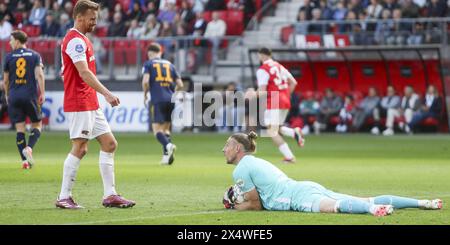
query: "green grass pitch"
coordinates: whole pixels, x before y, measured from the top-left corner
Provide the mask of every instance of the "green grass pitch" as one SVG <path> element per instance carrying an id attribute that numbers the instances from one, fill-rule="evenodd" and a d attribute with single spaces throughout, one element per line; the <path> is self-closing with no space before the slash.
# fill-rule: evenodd
<path id="1" fill-rule="evenodd" d="M 390 217 L 375 217 L 368 215 L 322 214 L 292 212 L 260 212 L 224 210 L 221 202 L 224 191 L 232 182 L 231 174 L 234 167 L 225 163 L 221 150 L 228 135 L 212 134 L 190 134 L 174 135 L 173 139 L 178 147 L 174 166 L 160 166 L 161 147 L 151 134 L 116 134 L 119 144 L 116 160 L 116 183 L 118 191 L 126 197 L 138 202 L 133 209 L 107 209 L 100 206 L 103 189 L 98 167 L 98 144 L 94 140 L 90 144 L 89 154 L 82 161 L 73 193 L 76 201 L 86 208 L 82 210 L 60 210 L 53 206 L 60 188 L 63 162 L 70 148 L 68 133 L 44 132 L 34 151 L 34 157 L 37 163 L 31 171 L 22 171 L 15 143 L 15 132 L 0 132 L 0 224 L 450 224 L 450 137 L 446 135 L 426 135 L 383 137 L 364 135 L 331 135 L 309 136 L 303 149 L 297 148 L 292 140 L 288 141 L 298 159 L 295 165 L 283 165 L 278 151 L 267 137 L 258 139 L 258 156 L 273 162 L 293 179 L 315 181 L 335 191 L 362 196 L 390 194 L 423 198 L 440 198 L 444 200 L 444 210 L 428 211 L 413 209 L 398 210 Z"/>

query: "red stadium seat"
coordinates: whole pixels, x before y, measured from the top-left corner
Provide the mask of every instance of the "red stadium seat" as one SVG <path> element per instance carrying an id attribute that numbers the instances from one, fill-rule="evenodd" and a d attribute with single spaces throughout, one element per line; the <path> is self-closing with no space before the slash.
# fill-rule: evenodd
<path id="1" fill-rule="evenodd" d="M 99 27 L 97 28 L 96 28 L 95 32 L 96 36 L 101 37 L 105 37 L 107 36 L 108 28 L 109 27 Z"/>
<path id="2" fill-rule="evenodd" d="M 290 38 L 294 31 L 294 27 L 291 25 L 287 26 L 286 26 L 281 29 L 281 34 L 280 38 L 282 42 L 282 43 L 287 44 L 289 42 L 289 38 Z"/>
<path id="3" fill-rule="evenodd" d="M 227 28 L 227 35 L 240 35 L 243 33 L 244 29 L 244 15 L 243 11 L 237 10 L 229 10 L 227 14 L 227 20 L 226 18 Z"/>
<path id="4" fill-rule="evenodd" d="M 27 26 L 23 26 L 22 30 L 29 36 L 27 37 L 38 37 L 40 34 L 40 28 L 39 26 L 29 25 L 25 25 Z"/>
<path id="5" fill-rule="evenodd" d="M 203 17 L 206 22 L 207 22 L 211 21 L 212 17 L 211 18 L 212 12 L 210 11 L 207 11 L 203 12 Z"/>
<path id="6" fill-rule="evenodd" d="M 129 44 L 127 40 L 117 40 L 113 42 L 114 56 L 114 64 L 117 65 L 122 65 L 126 63 L 126 58 Z"/>

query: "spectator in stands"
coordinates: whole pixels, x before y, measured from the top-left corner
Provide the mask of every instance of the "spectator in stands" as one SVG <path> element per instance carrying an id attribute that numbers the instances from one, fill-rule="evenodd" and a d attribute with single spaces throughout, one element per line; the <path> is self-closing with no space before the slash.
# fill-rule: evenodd
<path id="1" fill-rule="evenodd" d="M 159 5 L 158 9 L 160 10 L 168 8 L 169 3 L 170 4 L 174 4 L 174 5 L 176 4 L 176 0 L 159 0 Z"/>
<path id="2" fill-rule="evenodd" d="M 295 27 L 295 33 L 298 34 L 304 35 L 308 34 L 308 23 L 306 23 L 307 19 L 306 18 L 306 11 L 304 10 L 300 10 L 298 13 L 297 22 L 294 27 Z"/>
<path id="3" fill-rule="evenodd" d="M 195 14 L 204 12 L 205 6 L 208 1 L 209 0 L 190 0 L 193 1 L 193 8 L 192 8 Z"/>
<path id="4" fill-rule="evenodd" d="M 227 27 L 225 21 L 219 18 L 219 13 L 217 12 L 213 12 L 212 15 L 212 20 L 208 23 L 205 31 L 204 36 L 206 38 L 211 42 L 213 47 L 212 52 L 213 59 L 217 59 L 217 52 L 223 37 L 225 36 Z"/>
<path id="5" fill-rule="evenodd" d="M 161 38 L 158 42 L 163 46 L 165 51 L 165 55 L 169 55 L 173 48 L 173 40 L 171 37 L 175 35 L 174 30 L 171 24 L 171 23 L 164 21 L 161 25 L 160 32 L 158 36 Z"/>
<path id="6" fill-rule="evenodd" d="M 386 130 L 383 131 L 383 135 L 390 136 L 394 134 L 394 126 L 395 118 L 402 117 L 405 121 L 400 121 L 399 125 L 400 129 L 405 131 L 406 133 L 410 132 L 409 124 L 411 121 L 415 112 L 419 109 L 420 102 L 419 97 L 414 91 L 413 87 L 408 85 L 404 89 L 404 95 L 402 99 L 401 104 L 399 109 L 388 109 L 387 113 L 386 124 Z"/>
<path id="7" fill-rule="evenodd" d="M 349 11 L 353 11 L 355 13 L 356 17 L 357 18 L 359 14 L 360 13 L 364 11 L 364 9 L 361 3 L 361 0 L 349 0 L 347 4 L 347 8 Z"/>
<path id="8" fill-rule="evenodd" d="M 325 91 L 325 96 L 322 100 L 320 104 L 320 113 L 317 121 L 313 123 L 315 134 L 319 134 L 321 129 L 325 129 L 331 117 L 336 116 L 338 115 L 343 103 L 342 104 L 342 99 L 334 93 L 332 89 L 328 88 Z"/>
<path id="9" fill-rule="evenodd" d="M 109 18 L 110 20 L 110 13 L 108 9 L 109 8 L 103 7 L 99 12 L 99 17 L 98 19 L 96 28 L 106 28 L 108 27 L 110 23 Z"/>
<path id="10" fill-rule="evenodd" d="M 241 0 L 228 0 L 228 2 L 226 4 L 228 10 L 242 10 L 243 8 L 243 1 Z"/>
<path id="11" fill-rule="evenodd" d="M 375 32 L 375 41 L 379 44 L 385 44 L 386 39 L 390 36 L 391 36 L 392 29 L 394 28 L 394 23 L 392 19 L 391 18 L 391 11 L 388 9 L 384 9 L 382 13 L 382 20 L 378 21 Z"/>
<path id="12" fill-rule="evenodd" d="M 156 38 L 159 34 L 160 30 L 160 23 L 159 23 L 154 15 L 149 15 L 146 19 L 146 21 L 143 27 L 141 32 L 142 34 L 142 38 L 147 40 Z"/>
<path id="13" fill-rule="evenodd" d="M 45 21 L 44 22 L 41 26 L 41 36 L 48 37 L 56 37 L 60 28 L 59 24 L 54 21 L 53 13 L 50 11 L 48 12 L 47 12 Z"/>
<path id="14" fill-rule="evenodd" d="M 174 21 L 175 16 L 177 12 L 176 11 L 176 5 L 172 3 L 168 3 L 167 7 L 160 9 L 157 19 L 159 20 L 157 21 L 164 22 L 173 23 Z"/>
<path id="15" fill-rule="evenodd" d="M 147 7 L 144 17 L 144 19 L 147 19 L 148 16 L 151 15 L 157 16 L 158 14 L 158 10 L 157 5 L 155 1 L 150 1 L 147 3 Z"/>
<path id="16" fill-rule="evenodd" d="M 396 9 L 400 8 L 399 3 L 398 5 L 397 0 L 384 0 L 383 7 L 385 9 L 390 10 L 391 13 L 394 9 Z"/>
<path id="17" fill-rule="evenodd" d="M 32 25 L 39 26 L 43 23 L 45 18 L 47 9 L 43 6 L 41 0 L 34 0 L 33 7 L 29 16 L 29 21 Z"/>
<path id="18" fill-rule="evenodd" d="M 315 34 L 323 34 L 325 31 L 326 33 L 326 24 L 319 23 L 315 23 L 322 20 L 322 13 L 321 9 L 317 8 L 316 8 L 312 10 L 312 24 L 311 22 L 308 26 L 308 33 Z"/>
<path id="19" fill-rule="evenodd" d="M 68 14 L 70 16 L 72 16 L 73 12 L 73 5 L 72 1 L 68 1 L 66 2 L 65 2 L 63 6 L 64 6 L 64 12 Z"/>
<path id="20" fill-rule="evenodd" d="M 344 5 L 344 1 L 343 0 L 339 0 L 336 5 L 336 9 L 334 10 L 333 17 L 332 19 L 335 20 L 340 21 L 345 20 L 345 19 L 347 15 L 347 10 Z"/>
<path id="21" fill-rule="evenodd" d="M 126 36 L 131 39 L 140 39 L 142 35 L 143 28 L 139 26 L 139 24 L 138 19 L 132 19 L 130 26 L 127 32 L 127 34 Z"/>
<path id="22" fill-rule="evenodd" d="M 387 87 L 387 92 L 386 96 L 383 97 L 379 106 L 374 110 L 373 114 L 374 122 L 374 126 L 371 130 L 371 134 L 378 135 L 380 132 L 380 126 L 381 128 L 380 122 L 381 118 L 383 118 L 387 116 L 387 111 L 390 109 L 397 110 L 400 106 L 401 102 L 401 98 L 396 93 L 395 88 L 391 85 Z"/>
<path id="23" fill-rule="evenodd" d="M 53 16 L 53 19 L 57 21 L 58 20 L 60 20 L 60 16 L 62 15 L 63 11 L 61 8 L 60 3 L 59 5 L 58 1 L 54 1 L 56 2 L 53 2 L 51 12 Z"/>
<path id="24" fill-rule="evenodd" d="M 424 30 L 423 23 L 419 22 L 416 22 L 412 32 L 411 35 L 408 36 L 407 40 L 407 44 L 410 45 L 422 45 L 425 39 L 425 35 Z"/>
<path id="25" fill-rule="evenodd" d="M 181 20 L 182 20 L 186 28 L 186 30 L 188 33 L 192 33 L 195 19 L 195 14 L 192 9 L 192 8 L 187 0 L 184 0 L 182 3 L 180 11 Z"/>
<path id="26" fill-rule="evenodd" d="M 11 11 L 8 9 L 6 4 L 2 2 L 0 2 L 0 19 L 5 18 L 5 20 L 9 22 L 12 25 L 16 24 L 15 23 L 15 18 Z"/>
<path id="27" fill-rule="evenodd" d="M 368 117 L 373 116 L 374 111 L 378 106 L 380 102 L 380 98 L 377 93 L 377 90 L 373 87 L 369 87 L 368 94 L 359 104 L 355 107 L 354 116 L 352 123 L 353 128 L 355 131 L 359 131 L 361 129 L 365 122 Z"/>
<path id="28" fill-rule="evenodd" d="M 126 35 L 126 27 L 121 14 L 120 12 L 115 12 L 113 17 L 113 21 L 110 25 L 108 29 L 107 36 L 110 37 L 125 37 Z"/>
<path id="29" fill-rule="evenodd" d="M 6 20 L 6 15 L 0 19 L 0 40 L 9 40 L 11 33 L 13 29 L 12 25 Z"/>
<path id="30" fill-rule="evenodd" d="M 419 111 L 414 114 L 412 120 L 410 121 L 408 125 L 412 132 L 414 132 L 419 123 L 426 119 L 427 118 L 431 117 L 436 119 L 439 120 L 441 116 L 442 106 L 442 100 L 439 95 L 439 93 L 434 85 L 429 85 L 427 89 L 427 92 L 424 99 L 423 103 L 420 108 Z"/>
<path id="31" fill-rule="evenodd" d="M 139 21 L 142 21 L 144 17 L 144 13 L 142 9 L 141 8 L 140 4 L 138 1 L 134 1 L 134 3 L 130 6 L 132 6 L 127 12 L 127 20 L 131 20 L 136 19 Z"/>
<path id="32" fill-rule="evenodd" d="M 381 15 L 382 9 L 383 11 L 383 7 L 380 3 L 380 0 L 370 0 L 370 5 L 366 8 L 367 18 L 373 20 L 379 19 Z"/>
<path id="33" fill-rule="evenodd" d="M 123 9 L 121 4 L 120 3 L 116 3 L 115 7 L 114 5 L 114 10 L 110 20 L 110 22 L 114 22 L 114 16 L 116 13 L 120 13 L 122 17 L 122 20 L 125 20 L 126 13 Z"/>
<path id="34" fill-rule="evenodd" d="M 373 39 L 372 35 L 369 34 L 364 31 L 363 30 L 360 23 L 357 23 L 352 26 L 353 27 L 352 31 L 349 36 L 351 44 L 356 45 L 372 45 L 373 43 Z"/>
<path id="35" fill-rule="evenodd" d="M 139 7 L 140 10 L 144 10 L 146 7 L 146 2 L 148 1 L 144 0 L 130 0 L 129 7 L 128 5 L 128 10 L 130 10 L 134 8 L 135 8 L 135 4 L 137 3 Z M 133 19 L 135 18 L 130 18 Z"/>
<path id="36" fill-rule="evenodd" d="M 344 99 L 344 104 L 342 108 L 340 109 L 339 114 L 339 122 L 337 126 L 336 124 L 336 132 L 341 133 L 345 133 L 351 125 L 352 119 L 353 119 L 354 107 L 355 107 L 353 98 L 351 95 L 347 94 Z"/>
<path id="37" fill-rule="evenodd" d="M 401 15 L 402 13 L 400 9 L 394 9 L 393 12 L 393 22 L 392 31 L 389 36 L 386 37 L 386 44 L 391 45 L 402 45 L 406 43 L 406 40 L 412 29 L 410 24 L 403 21 L 402 22 L 402 17 Z"/>
<path id="38" fill-rule="evenodd" d="M 196 15 L 196 20 L 194 24 L 194 31 L 193 35 L 196 36 L 203 36 L 205 32 L 207 25 L 207 23 L 205 19 L 204 18 L 203 12 L 197 12 Z"/>
<path id="39" fill-rule="evenodd" d="M 206 11 L 215 11 L 226 10 L 227 8 L 226 1 L 224 0 L 209 0 L 206 5 L 205 8 Z"/>
<path id="40" fill-rule="evenodd" d="M 59 22 L 60 28 L 58 32 L 58 37 L 64 37 L 68 30 L 72 28 L 73 27 L 73 23 L 67 13 L 63 13 L 60 17 L 60 24 Z"/>
<path id="41" fill-rule="evenodd" d="M 405 18 L 418 18 L 420 14 L 420 9 L 418 5 L 412 0 L 403 0 L 401 4 L 401 5 L 402 16 Z"/>
<path id="42" fill-rule="evenodd" d="M 351 34 L 353 31 L 355 23 L 344 23 L 346 24 L 341 24 L 339 27 L 339 31 L 340 33 L 344 33 Z M 357 20 L 357 16 L 355 12 L 353 11 L 348 11 L 347 13 L 346 20 L 349 21 L 353 21 Z"/>
<path id="43" fill-rule="evenodd" d="M 329 8 L 326 0 L 320 0 L 319 3 L 319 8 L 321 9 L 322 13 L 321 19 L 322 18 L 324 20 L 331 20 L 333 17 L 333 10 L 330 8 Z"/>
<path id="44" fill-rule="evenodd" d="M 319 7 L 319 6 L 318 2 L 313 0 L 314 1 L 308 0 L 304 0 L 303 3 L 303 5 L 299 8 L 299 12 L 300 11 L 304 10 L 306 13 L 307 19 L 310 20 L 312 19 L 312 10 Z"/>
<path id="45" fill-rule="evenodd" d="M 427 2 L 427 17 L 445 17 L 447 13 L 447 9 L 448 7 L 446 1 L 447 0 L 431 0 Z"/>
<path id="46" fill-rule="evenodd" d="M 314 125 L 310 125 L 310 121 L 309 118 L 312 117 L 318 118 L 320 111 L 320 105 L 318 101 L 314 98 L 314 94 L 312 91 L 308 91 L 304 93 L 304 97 L 302 101 L 300 102 L 299 107 L 299 113 L 304 123 L 302 130 L 305 133 L 309 133 L 311 128 Z"/>

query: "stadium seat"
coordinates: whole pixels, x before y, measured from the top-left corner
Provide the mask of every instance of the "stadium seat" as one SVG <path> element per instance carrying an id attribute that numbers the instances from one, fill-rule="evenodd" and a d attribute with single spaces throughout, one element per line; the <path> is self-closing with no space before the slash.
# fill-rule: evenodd
<path id="1" fill-rule="evenodd" d="M 107 36 L 108 28 L 109 27 L 98 27 L 98 29 L 97 27 L 95 31 L 96 35 L 96 36 L 101 37 L 105 37 Z"/>
<path id="2" fill-rule="evenodd" d="M 228 10 L 226 22 L 227 24 L 227 35 L 240 35 L 243 33 L 244 29 L 244 15 L 243 11 L 237 10 Z"/>
<path id="3" fill-rule="evenodd" d="M 282 43 L 286 44 L 288 43 L 290 38 L 294 31 L 294 27 L 291 25 L 290 25 L 282 28 L 281 31 L 280 39 Z"/>
<path id="4" fill-rule="evenodd" d="M 38 37 L 40 34 L 40 26 L 28 25 L 22 27 L 22 31 L 24 31 L 28 36 L 29 37 Z"/>
<path id="5" fill-rule="evenodd" d="M 116 40 L 113 42 L 114 56 L 114 64 L 117 65 L 121 65 L 126 64 L 126 60 L 128 49 L 129 44 L 127 40 Z"/>

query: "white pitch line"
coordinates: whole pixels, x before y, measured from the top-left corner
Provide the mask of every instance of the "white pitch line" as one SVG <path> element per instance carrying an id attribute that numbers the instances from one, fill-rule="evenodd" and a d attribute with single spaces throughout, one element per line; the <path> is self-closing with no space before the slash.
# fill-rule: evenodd
<path id="1" fill-rule="evenodd" d="M 211 214 L 215 214 L 227 212 L 227 210 L 222 210 L 218 211 L 206 211 L 193 213 L 175 214 L 168 214 L 156 216 L 140 217 L 131 218 L 123 219 L 115 219 L 109 220 L 93 221 L 85 222 L 71 223 L 61 224 L 64 225 L 85 225 L 96 224 L 114 222 L 139 221 L 137 220 L 140 220 L 165 218 L 188 216 L 194 215 Z"/>

